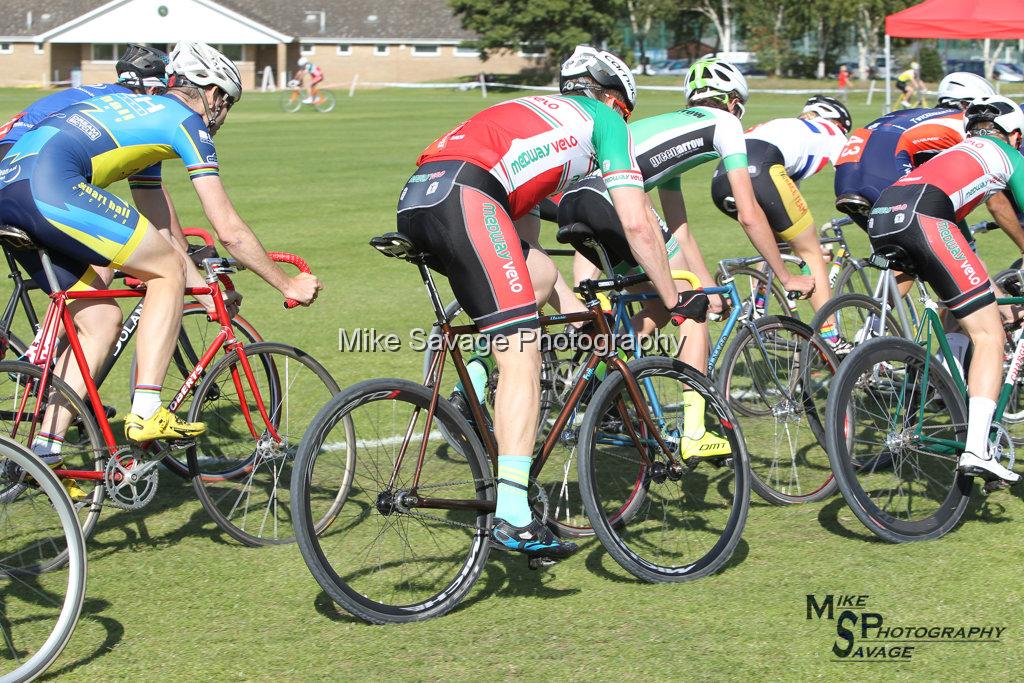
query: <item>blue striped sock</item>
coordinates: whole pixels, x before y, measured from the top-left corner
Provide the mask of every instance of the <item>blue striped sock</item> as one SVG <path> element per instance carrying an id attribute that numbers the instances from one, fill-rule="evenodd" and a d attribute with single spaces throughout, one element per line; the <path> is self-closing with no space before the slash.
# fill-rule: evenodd
<path id="1" fill-rule="evenodd" d="M 532 521 L 533 515 L 528 503 L 527 491 L 500 481 L 497 488 L 497 504 L 495 517 L 503 519 L 513 526 L 522 527 L 527 526 Z M 510 481 L 528 488 L 529 482 L 529 474 L 532 458 L 527 456 L 498 455 L 498 478 Z"/>

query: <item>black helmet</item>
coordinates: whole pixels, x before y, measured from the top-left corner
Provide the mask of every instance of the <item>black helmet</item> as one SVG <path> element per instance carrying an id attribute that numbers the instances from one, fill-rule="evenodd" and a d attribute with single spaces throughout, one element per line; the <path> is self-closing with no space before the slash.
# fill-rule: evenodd
<path id="1" fill-rule="evenodd" d="M 835 121 L 848 133 L 852 128 L 852 117 L 847 107 L 837 99 L 828 96 L 816 95 L 807 100 L 802 110 L 803 113 L 812 112 L 823 118 Z"/>
<path id="2" fill-rule="evenodd" d="M 115 66 L 118 77 L 118 82 L 133 87 L 167 87 L 166 69 L 169 59 L 166 53 L 151 47 L 139 44 L 129 44 L 125 51 L 119 58 Z"/>

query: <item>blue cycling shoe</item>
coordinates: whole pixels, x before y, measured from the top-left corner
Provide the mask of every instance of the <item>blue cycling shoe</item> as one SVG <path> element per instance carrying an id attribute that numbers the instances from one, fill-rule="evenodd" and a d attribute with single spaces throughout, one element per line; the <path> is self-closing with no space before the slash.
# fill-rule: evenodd
<path id="1" fill-rule="evenodd" d="M 579 546 L 575 543 L 563 541 L 557 538 L 551 530 L 535 519 L 528 525 L 524 527 L 517 527 L 500 518 L 496 518 L 490 532 L 491 539 L 503 549 L 516 552 L 521 552 L 531 557 L 541 557 L 556 560 L 567 558 L 579 550 Z"/>

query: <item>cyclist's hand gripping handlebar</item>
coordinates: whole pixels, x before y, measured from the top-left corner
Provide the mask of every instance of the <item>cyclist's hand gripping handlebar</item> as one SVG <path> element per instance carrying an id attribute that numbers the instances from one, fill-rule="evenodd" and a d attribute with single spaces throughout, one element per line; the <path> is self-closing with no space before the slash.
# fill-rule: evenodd
<path id="1" fill-rule="evenodd" d="M 311 271 L 307 263 L 301 258 L 296 255 L 285 252 L 268 252 L 268 256 L 275 262 L 292 264 L 302 273 L 311 274 Z M 285 300 L 284 307 L 288 309 L 303 305 L 300 301 L 290 298 Z"/>

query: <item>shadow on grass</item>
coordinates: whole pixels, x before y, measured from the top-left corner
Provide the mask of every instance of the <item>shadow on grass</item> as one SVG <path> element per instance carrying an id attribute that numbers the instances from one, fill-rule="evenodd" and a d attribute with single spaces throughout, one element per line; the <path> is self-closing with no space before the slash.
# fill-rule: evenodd
<path id="1" fill-rule="evenodd" d="M 75 650 L 83 650 L 83 641 L 94 633 L 94 629 L 88 629 L 89 622 L 98 625 L 104 635 L 102 642 L 86 644 L 92 648 L 90 652 L 71 661 L 67 661 L 67 651 L 56 661 L 65 663 L 58 668 L 50 668 L 39 680 L 54 680 L 74 671 L 100 658 L 110 652 L 124 637 L 124 626 L 118 621 L 110 617 L 102 616 L 102 612 L 109 607 L 110 603 L 104 600 L 87 598 L 84 603 L 77 627 L 71 641 Z"/>
<path id="2" fill-rule="evenodd" d="M 1000 498 L 1009 493 L 1001 491 L 986 495 L 981 492 L 981 486 L 977 485 L 972 488 L 971 499 L 958 527 L 967 521 L 979 521 L 987 523 L 1004 523 L 1014 521 L 1013 517 L 1007 513 L 1007 507 Z"/>
<path id="3" fill-rule="evenodd" d="M 818 515 L 818 521 L 821 526 L 832 534 L 849 539 L 875 543 L 887 543 L 866 529 L 848 507 L 845 499 L 841 496 L 837 496 L 820 508 Z M 844 510 L 848 519 L 840 519 L 840 515 Z"/>
<path id="4" fill-rule="evenodd" d="M 646 583 L 631 574 L 620 566 L 607 552 L 603 545 L 598 543 L 588 555 L 585 562 L 587 569 L 597 576 L 613 582 L 631 584 Z M 727 572 L 743 563 L 749 555 L 749 544 L 741 537 L 729 559 L 721 568 L 712 575 L 717 575 Z"/>

